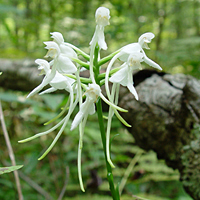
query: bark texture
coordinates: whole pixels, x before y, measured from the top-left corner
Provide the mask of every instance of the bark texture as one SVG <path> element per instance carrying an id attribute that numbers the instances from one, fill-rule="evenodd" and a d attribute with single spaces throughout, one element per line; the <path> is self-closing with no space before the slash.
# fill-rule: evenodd
<path id="1" fill-rule="evenodd" d="M 172 74 L 157 73 L 154 71 L 143 70 L 135 74 L 134 78 L 136 83 L 136 87 L 139 97 L 139 101 L 135 100 L 132 94 L 124 92 L 123 96 L 119 101 L 120 106 L 128 110 L 128 113 L 121 113 L 123 117 L 132 127 L 128 129 L 135 139 L 137 144 L 142 148 L 146 150 L 154 150 L 160 159 L 165 159 L 168 166 L 179 170 L 181 175 L 180 179 L 183 183 L 185 189 L 195 200 L 200 199 L 200 186 L 200 148 L 199 146 L 200 142 L 197 135 L 192 132 L 195 124 L 199 123 L 200 113 L 200 81 L 190 76 L 181 74 L 171 75 Z"/>
<path id="2" fill-rule="evenodd" d="M 3 72 L 0 79 L 0 87 L 7 89 L 17 90 L 26 91 L 30 92 L 34 88 L 41 83 L 43 77 L 38 75 L 39 70 L 38 72 L 37 66 L 34 62 L 33 60 L 28 60 L 30 59 L 24 60 L 16 60 L 0 59 L 0 72 Z"/>

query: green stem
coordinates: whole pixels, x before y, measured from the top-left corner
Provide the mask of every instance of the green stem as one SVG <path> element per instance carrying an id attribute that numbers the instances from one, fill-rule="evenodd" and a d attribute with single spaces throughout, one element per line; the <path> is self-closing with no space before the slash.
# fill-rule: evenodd
<path id="1" fill-rule="evenodd" d="M 119 200 L 119 193 L 116 192 L 113 179 L 112 169 L 106 158 L 106 135 L 104 125 L 103 118 L 102 107 L 101 100 L 100 98 L 96 104 L 97 108 L 97 111 L 99 124 L 101 135 L 101 136 L 103 147 L 106 163 L 107 171 L 107 178 L 109 183 L 110 189 L 113 199 L 114 200 Z"/>
<path id="2" fill-rule="evenodd" d="M 98 77 L 100 80 L 101 87 L 103 85 L 105 85 L 105 79 L 106 73 L 102 73 L 98 75 Z M 120 67 L 116 68 L 115 68 L 110 71 L 109 76 L 117 72 L 118 70 L 119 72 Z"/>
<path id="3" fill-rule="evenodd" d="M 103 58 L 98 62 L 98 66 L 101 66 L 112 59 L 116 54 L 120 52 L 121 49 L 118 50 L 107 56 Z"/>
<path id="4" fill-rule="evenodd" d="M 88 84 L 88 83 L 92 83 L 92 80 L 89 78 L 80 77 L 80 79 L 81 83 Z M 64 75 L 75 80 L 77 80 L 77 77 L 75 75 L 71 74 L 66 74 Z"/>
<path id="5" fill-rule="evenodd" d="M 94 58 L 93 62 L 94 70 L 93 68 L 94 72 L 95 79 L 97 83 L 98 84 L 100 85 L 98 75 L 99 77 L 100 71 L 100 66 L 98 64 L 98 59 L 99 47 L 97 44 L 94 51 Z"/>
<path id="6" fill-rule="evenodd" d="M 83 67 L 84 67 L 89 70 L 89 64 L 80 60 L 76 58 L 71 58 L 73 61 L 77 63 Z"/>
<path id="7" fill-rule="evenodd" d="M 107 173 L 107 179 L 109 183 L 111 193 L 113 200 L 120 200 L 119 193 L 117 189 L 115 189 L 115 187 L 113 179 L 112 169 L 110 165 L 107 160 L 106 151 L 106 134 L 104 124 L 102 108 L 101 98 L 100 97 L 96 104 L 97 108 L 97 111 L 99 126 L 101 134 L 101 139 L 102 141 L 104 154 L 106 163 Z M 100 81 L 99 77 L 100 71 L 100 66 L 98 62 L 98 57 L 99 49 L 98 44 L 95 48 L 94 53 L 94 61 L 93 59 L 94 72 L 95 80 L 98 85 L 100 85 Z"/>
<path id="8" fill-rule="evenodd" d="M 65 41 L 65 45 L 69 46 L 74 49 L 77 53 L 81 55 L 88 61 L 90 60 L 90 56 L 75 46 L 69 43 L 66 43 Z"/>

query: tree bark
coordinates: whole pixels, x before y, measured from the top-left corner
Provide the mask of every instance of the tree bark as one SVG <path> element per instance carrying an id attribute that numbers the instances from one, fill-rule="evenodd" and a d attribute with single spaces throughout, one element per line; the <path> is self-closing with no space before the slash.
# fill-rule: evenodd
<path id="1" fill-rule="evenodd" d="M 188 75 L 178 74 L 174 75 L 161 73 L 160 74 L 155 72 L 146 70 L 147 71 L 141 71 L 135 74 L 136 89 L 139 96 L 139 101 L 136 101 L 132 94 L 128 92 L 124 92 L 119 104 L 122 107 L 129 111 L 126 113 L 121 113 L 123 117 L 132 127 L 127 129 L 134 136 L 137 145 L 146 150 L 154 150 L 157 154 L 158 158 L 165 160 L 167 165 L 180 171 L 180 179 L 182 182 L 185 189 L 192 198 L 196 200 L 200 199 L 200 187 L 199 189 L 200 181 L 200 142 L 197 135 L 193 133 L 194 125 L 199 123 L 200 113 L 200 81 Z M 136 81 L 140 79 L 139 83 Z"/>
<path id="2" fill-rule="evenodd" d="M 0 72 L 4 72 L 3 73 L 0 78 L 0 87 L 2 87 L 6 89 L 16 90 L 27 91 L 31 92 L 30 91 L 40 84 L 43 78 L 42 76 L 38 76 L 38 71 L 37 66 L 34 62 L 33 60 L 16 60 L 0 59 Z"/>

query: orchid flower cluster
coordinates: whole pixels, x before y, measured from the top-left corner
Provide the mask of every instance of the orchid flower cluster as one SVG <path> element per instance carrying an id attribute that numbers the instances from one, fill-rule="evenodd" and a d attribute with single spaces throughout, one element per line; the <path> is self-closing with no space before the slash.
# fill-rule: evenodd
<path id="1" fill-rule="evenodd" d="M 84 189 L 81 172 L 81 154 L 83 143 L 84 128 L 86 125 L 88 115 L 92 115 L 97 111 L 98 117 L 102 117 L 102 112 L 95 107 L 95 104 L 101 103 L 101 100 L 109 105 L 109 111 L 107 119 L 107 129 L 105 133 L 106 142 L 104 147 L 106 159 L 110 166 L 114 168 L 114 165 L 111 160 L 109 147 L 110 145 L 110 134 L 112 118 L 115 114 L 120 121 L 127 126 L 131 126 L 120 116 L 119 112 L 126 112 L 128 111 L 118 106 L 117 107 L 119 94 L 120 85 L 127 87 L 130 92 L 132 93 L 136 100 L 138 100 L 138 95 L 133 85 L 133 71 L 141 68 L 141 63 L 143 62 L 157 69 L 162 70 L 160 66 L 147 57 L 143 49 L 149 49 L 148 45 L 154 37 L 154 34 L 149 32 L 140 36 L 137 43 L 132 43 L 125 46 L 104 58 L 99 57 L 101 49 L 106 50 L 108 45 L 105 43 L 104 28 L 109 25 L 110 13 L 109 9 L 104 7 L 99 7 L 96 11 L 95 15 L 96 21 L 96 28 L 92 39 L 90 43 L 90 55 L 87 54 L 73 45 L 65 42 L 61 33 L 57 32 L 50 33 L 53 41 L 44 42 L 48 51 L 45 57 L 51 60 L 50 63 L 44 59 L 36 59 L 36 64 L 38 64 L 38 68 L 44 76 L 42 82 L 26 97 L 30 97 L 38 93 L 40 95 L 53 92 L 57 90 L 66 90 L 69 95 L 69 100 L 57 118 L 65 114 L 58 124 L 57 124 L 50 129 L 18 142 L 26 142 L 49 133 L 60 127 L 59 131 L 51 144 L 39 159 L 40 160 L 46 156 L 54 146 L 63 132 L 65 128 L 69 123 L 69 120 L 76 106 L 79 105 L 79 111 L 75 116 L 71 124 L 71 131 L 78 127 L 79 127 L 78 163 L 78 175 L 81 189 L 84 191 Z M 89 70 L 90 78 L 84 78 L 79 75 L 82 70 Z M 100 73 L 101 66 L 109 61 L 109 64 L 105 73 Z M 120 60 L 123 64 L 119 67 L 114 67 L 115 60 Z M 106 98 L 102 92 L 101 86 L 105 84 Z M 50 85 L 49 89 L 42 91 L 45 86 Z M 87 61 L 82 61 L 79 57 L 81 56 Z M 110 87 L 109 81 L 112 83 L 112 87 Z"/>

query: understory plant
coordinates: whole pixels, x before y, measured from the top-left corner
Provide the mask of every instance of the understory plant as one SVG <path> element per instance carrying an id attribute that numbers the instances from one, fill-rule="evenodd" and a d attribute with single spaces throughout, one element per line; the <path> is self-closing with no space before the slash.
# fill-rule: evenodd
<path id="1" fill-rule="evenodd" d="M 112 119 L 114 115 L 126 126 L 131 127 L 121 116 L 119 112 L 128 112 L 117 105 L 119 96 L 120 85 L 127 87 L 136 99 L 140 99 L 133 85 L 133 71 L 143 68 L 141 64 L 143 62 L 157 69 L 162 70 L 160 66 L 146 56 L 144 49 L 149 49 L 148 45 L 154 37 L 153 33 L 148 32 L 141 35 L 136 43 L 132 43 L 125 46 L 105 57 L 101 59 L 101 50 L 107 50 L 107 45 L 104 34 L 104 28 L 109 25 L 110 13 L 109 9 L 100 6 L 96 11 L 95 15 L 96 23 L 96 28 L 93 36 L 90 42 L 90 53 L 89 55 L 70 43 L 65 42 L 62 34 L 58 32 L 54 32 L 50 33 L 53 41 L 44 42 L 48 51 L 44 58 L 48 59 L 35 59 L 39 69 L 44 77 L 41 83 L 34 90 L 29 93 L 28 98 L 38 93 L 40 95 L 53 92 L 57 90 L 66 90 L 69 96 L 68 101 L 58 116 L 47 123 L 49 123 L 59 118 L 61 118 L 58 124 L 57 124 L 47 131 L 39 133 L 31 137 L 18 141 L 21 143 L 30 141 L 38 137 L 49 134 L 58 128 L 58 133 L 50 145 L 38 160 L 43 159 L 52 149 L 64 131 L 66 126 L 71 126 L 70 130 L 79 129 L 78 160 L 77 158 L 78 176 L 81 190 L 85 192 L 81 171 L 81 156 L 83 145 L 84 129 L 87 124 L 88 115 L 92 115 L 97 113 L 99 126 L 105 157 L 107 172 L 107 177 L 109 184 L 112 197 L 115 200 L 119 200 L 120 198 L 118 187 L 114 183 L 112 170 L 115 166 L 110 157 L 110 134 Z M 108 116 L 103 116 L 102 107 L 102 100 L 109 106 Z M 80 72 L 87 69 L 89 72 L 89 78 L 84 78 L 80 76 Z M 71 124 L 69 124 L 72 114 L 78 105 L 79 110 L 76 114 Z M 107 68 L 105 73 L 100 73 L 101 66 L 108 63 Z M 118 67 L 114 67 L 116 60 L 120 60 L 122 64 Z M 105 94 L 103 94 L 101 87 L 105 85 Z M 43 88 L 48 85 L 51 86 L 42 92 Z"/>

